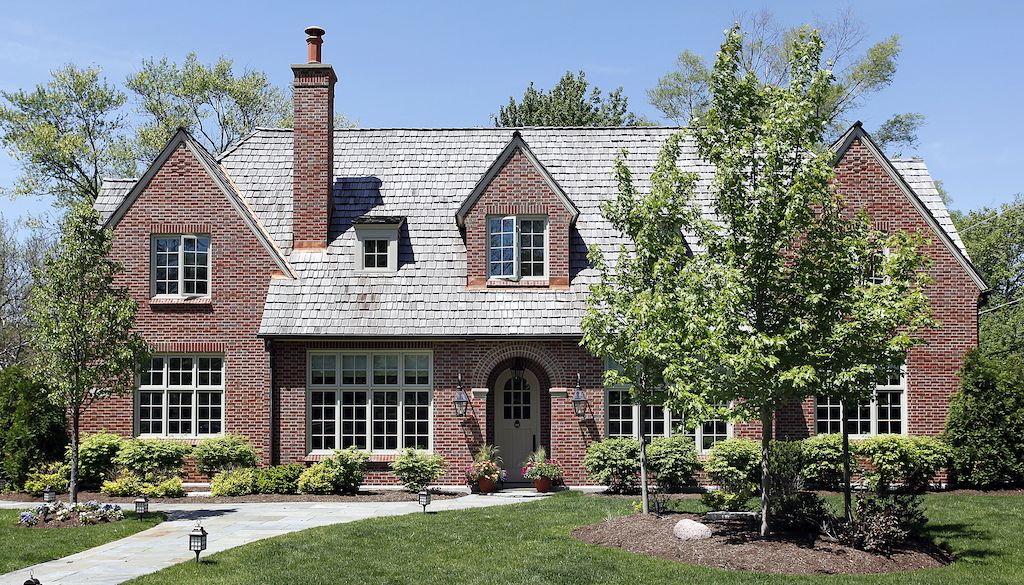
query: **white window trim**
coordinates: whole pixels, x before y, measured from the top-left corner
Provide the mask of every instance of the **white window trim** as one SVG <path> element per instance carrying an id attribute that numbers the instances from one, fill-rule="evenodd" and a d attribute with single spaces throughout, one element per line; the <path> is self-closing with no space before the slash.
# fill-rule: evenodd
<path id="1" fill-rule="evenodd" d="M 908 379 L 906 365 L 900 365 L 900 385 L 880 385 L 876 384 L 872 390 L 869 401 L 870 407 L 870 433 L 852 433 L 848 436 L 852 439 L 863 439 L 878 436 L 878 414 L 877 391 L 892 392 L 898 391 L 902 393 L 900 428 L 901 433 L 884 433 L 884 435 L 908 435 L 909 408 L 908 393 Z M 815 397 L 814 418 L 814 430 L 817 435 L 818 422 L 817 397 Z M 843 408 L 840 404 L 840 415 L 842 420 Z M 842 429 L 842 421 L 839 428 Z"/>
<path id="2" fill-rule="evenodd" d="M 433 350 L 419 349 L 389 350 L 364 350 L 342 349 L 339 350 L 308 350 L 306 364 L 306 453 L 312 455 L 331 455 L 335 449 L 312 449 L 312 393 L 318 391 L 331 391 L 336 393 L 335 412 L 335 435 L 337 448 L 341 448 L 341 414 L 340 393 L 346 391 L 363 391 L 367 392 L 366 411 L 366 452 L 385 455 L 396 454 L 404 449 L 405 431 L 405 391 L 426 391 L 428 395 L 427 437 L 428 447 L 427 452 L 435 452 L 434 429 Z M 397 449 L 373 449 L 373 409 L 372 394 L 376 391 L 398 391 L 398 424 Z M 399 355 L 398 384 L 373 384 L 373 355 Z M 366 355 L 366 384 L 342 384 L 342 359 L 344 355 Z M 336 372 L 334 384 L 312 384 L 311 355 L 331 355 L 335 356 Z M 426 384 L 405 384 L 405 354 L 428 355 L 428 380 Z"/>
<path id="3" fill-rule="evenodd" d="M 372 275 L 377 274 L 391 274 L 398 271 L 399 225 L 395 224 L 382 225 L 376 224 L 360 224 L 355 226 L 355 264 L 357 273 Z M 368 240 L 384 240 L 388 241 L 387 267 L 365 267 L 364 242 Z"/>
<path id="4" fill-rule="evenodd" d="M 209 233 L 189 233 L 187 234 L 152 234 L 150 240 L 150 288 L 151 298 L 206 298 L 212 296 L 212 281 L 213 239 Z M 206 275 L 207 292 L 202 294 L 184 292 L 185 271 L 184 262 L 185 247 L 183 241 L 188 238 L 204 238 L 208 240 Z M 178 261 L 178 293 L 156 293 L 157 249 L 156 240 L 161 239 L 170 239 L 175 238 L 179 240 Z"/>
<path id="5" fill-rule="evenodd" d="M 163 359 L 163 386 L 143 385 L 141 375 L 136 377 L 136 389 L 134 393 L 134 415 L 133 432 L 134 436 L 143 438 L 184 439 L 206 438 L 223 436 L 226 431 L 226 389 L 227 377 L 226 359 L 223 354 L 211 353 L 186 354 L 182 353 L 158 353 L 151 357 Z M 168 396 L 170 392 L 190 392 L 192 396 L 191 421 L 193 432 L 172 434 L 168 432 L 169 401 Z M 220 431 L 216 433 L 198 433 L 199 409 L 198 396 L 200 392 L 219 392 L 221 396 L 221 404 Z M 140 405 L 140 396 L 141 392 L 162 392 L 162 433 L 141 433 Z M 193 384 L 189 386 L 171 386 L 169 382 L 169 366 L 170 358 L 192 358 L 192 376 Z M 219 358 L 221 362 L 221 385 L 199 385 L 199 358 Z"/>
<path id="6" fill-rule="evenodd" d="M 498 281 L 543 281 L 548 280 L 550 272 L 550 253 L 549 220 L 548 216 L 533 214 L 523 214 L 521 215 L 489 215 L 485 217 L 485 234 L 486 240 L 485 259 L 488 279 Z M 513 219 L 513 275 L 509 276 L 501 275 L 493 275 L 491 271 L 490 252 L 491 248 L 490 244 L 491 238 L 490 223 L 491 219 Z M 522 220 L 543 220 L 544 258 L 543 269 L 545 273 L 541 276 L 522 276 L 521 271 L 521 224 Z"/>

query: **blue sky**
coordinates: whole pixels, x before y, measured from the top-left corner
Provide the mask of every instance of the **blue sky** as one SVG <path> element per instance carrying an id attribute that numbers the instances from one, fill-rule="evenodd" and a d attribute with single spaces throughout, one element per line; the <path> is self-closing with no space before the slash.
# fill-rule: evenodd
<path id="1" fill-rule="evenodd" d="M 725 30 L 740 13 L 760 10 L 765 2 L 529 2 L 504 3 L 490 2 L 243 2 L 178 0 L 173 3 L 141 2 L 9 2 L 0 13 L 0 90 L 27 88 L 47 79 L 48 71 L 67 62 L 101 65 L 109 79 L 120 83 L 145 57 L 166 55 L 178 62 L 191 50 L 208 62 L 223 54 L 235 60 L 236 66 L 262 69 L 282 87 L 291 81 L 289 64 L 305 60 L 304 27 L 315 23 L 326 28 L 324 55 L 340 76 L 335 106 L 363 127 L 437 127 L 490 125 L 489 116 L 512 95 L 519 96 L 530 80 L 548 89 L 568 69 L 586 71 L 589 80 L 606 90 L 622 85 L 634 111 L 659 120 L 644 92 L 672 67 L 677 53 L 686 48 L 713 56 Z M 917 111 L 928 117 L 917 153 L 926 159 L 934 176 L 943 180 L 956 208 L 967 209 L 1009 201 L 1022 188 L 1019 168 L 1024 155 L 1019 99 L 1024 93 L 1019 26 L 1024 20 L 1024 2 L 879 2 L 862 0 L 852 5 L 839 2 L 776 2 L 769 5 L 783 23 L 798 23 L 831 17 L 850 6 L 865 26 L 869 44 L 896 32 L 902 36 L 903 51 L 894 85 L 873 97 L 858 113 L 870 131 L 893 112 Z M 0 199 L 0 212 L 9 217 L 47 210 L 47 201 Z M 0 155 L 0 185 L 10 185 L 17 173 L 16 164 L 5 154 Z"/>

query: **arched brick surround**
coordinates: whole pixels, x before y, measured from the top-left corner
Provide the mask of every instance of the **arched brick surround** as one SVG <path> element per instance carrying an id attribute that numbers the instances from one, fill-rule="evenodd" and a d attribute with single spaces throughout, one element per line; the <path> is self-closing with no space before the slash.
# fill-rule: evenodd
<path id="1" fill-rule="evenodd" d="M 540 411 L 540 444 L 550 453 L 551 409 L 550 378 L 544 368 L 534 360 L 522 357 L 523 361 L 523 367 L 531 372 L 537 377 L 539 385 L 536 395 Z M 496 365 L 490 374 L 486 386 L 489 390 L 487 395 L 486 414 L 486 430 L 485 434 L 487 443 L 495 444 L 495 425 L 497 394 L 500 390 L 496 386 L 497 379 L 503 371 L 511 368 L 519 356 L 506 359 Z"/>
<path id="2" fill-rule="evenodd" d="M 493 381 L 492 376 L 496 376 L 496 371 L 500 372 L 499 366 L 516 358 L 522 358 L 536 364 L 543 372 L 531 369 L 540 379 L 542 374 L 548 379 L 548 388 L 555 387 L 567 387 L 574 383 L 574 376 L 569 376 L 561 365 L 548 353 L 543 351 L 536 343 L 532 344 L 519 342 L 513 342 L 494 347 L 479 360 L 475 363 L 468 381 L 466 380 L 467 386 L 474 388 L 490 388 Z M 571 377 L 573 381 L 569 383 Z"/>

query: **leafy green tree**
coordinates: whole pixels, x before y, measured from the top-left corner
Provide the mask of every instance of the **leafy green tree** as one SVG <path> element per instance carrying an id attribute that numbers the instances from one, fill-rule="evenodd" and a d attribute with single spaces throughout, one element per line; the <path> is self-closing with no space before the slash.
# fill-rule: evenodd
<path id="1" fill-rule="evenodd" d="M 28 91 L 0 92 L 0 140 L 21 167 L 21 173 L 11 190 L 14 195 L 53 196 L 58 204 L 67 206 L 79 201 L 93 202 L 98 193 L 104 177 L 133 175 L 135 171 L 135 161 L 127 137 L 128 126 L 123 109 L 126 96 L 103 78 L 99 67 L 81 68 L 71 64 L 51 72 L 51 80 Z"/>
<path id="2" fill-rule="evenodd" d="M 520 102 L 510 96 L 508 105 L 499 107 L 499 113 L 493 117 L 495 127 L 550 126 L 632 126 L 644 124 L 643 119 L 628 111 L 628 98 L 622 95 L 621 86 L 603 97 L 601 89 L 594 87 L 588 93 L 589 85 L 582 70 L 576 76 L 569 70 L 549 92 L 535 88 L 533 82 L 529 84 Z"/>
<path id="3" fill-rule="evenodd" d="M 50 244 L 43 231 L 37 226 L 31 227 L 26 236 L 20 238 L 17 232 L 20 223 L 9 222 L 0 214 L 0 368 L 6 368 L 17 364 L 24 365 L 30 352 L 29 337 L 30 322 L 27 313 L 28 298 L 33 284 L 32 270 L 41 263 L 43 255 Z"/>
<path id="4" fill-rule="evenodd" d="M 147 347 L 142 337 L 133 330 L 137 306 L 125 289 L 114 286 L 114 278 L 123 268 L 109 257 L 111 246 L 111 232 L 99 228 L 100 216 L 89 204 L 79 203 L 70 209 L 62 221 L 60 242 L 47 255 L 41 268 L 36 271 L 37 283 L 30 296 L 30 313 L 34 326 L 31 339 L 35 351 L 34 372 L 43 383 L 49 399 L 71 418 L 71 468 L 70 487 L 71 501 L 76 503 L 78 494 L 79 427 L 82 414 L 97 401 L 109 396 L 130 393 L 134 387 L 134 375 L 147 356 Z"/>
<path id="5" fill-rule="evenodd" d="M 818 25 L 829 52 L 825 59 L 837 73 L 838 80 L 831 87 L 829 97 L 821 104 L 827 123 L 826 136 L 838 136 L 850 123 L 848 117 L 870 96 L 889 86 L 893 81 L 901 48 L 898 35 L 894 35 L 871 46 L 863 54 L 855 54 L 866 38 L 863 27 L 849 12 L 843 12 L 833 21 Z M 747 14 L 742 20 L 748 39 L 737 58 L 739 71 L 753 75 L 765 85 L 777 86 L 786 83 L 791 77 L 792 52 L 799 38 L 814 28 L 809 24 L 784 29 L 769 11 Z M 688 125 L 692 118 L 701 114 L 710 105 L 712 69 L 698 52 L 687 49 L 678 56 L 675 69 L 659 79 L 657 85 L 647 91 L 650 103 L 662 112 L 665 117 L 681 125 Z M 911 148 L 917 144 L 917 131 L 924 122 L 924 115 L 907 113 L 895 115 L 881 125 L 875 139 L 882 147 Z"/>
<path id="6" fill-rule="evenodd" d="M 64 412 L 48 400 L 40 400 L 46 393 L 46 389 L 29 375 L 21 366 L 11 366 L 0 370 L 0 476 L 15 485 L 21 485 L 34 467 L 43 463 L 60 459 L 67 440 Z"/>
<path id="7" fill-rule="evenodd" d="M 222 57 L 212 65 L 201 63 L 196 53 L 190 53 L 181 65 L 164 58 L 143 60 L 141 68 L 127 78 L 126 85 L 135 95 L 138 110 L 145 120 L 137 129 L 136 138 L 140 156 L 150 160 L 156 156 L 179 127 L 185 127 L 213 153 L 219 153 L 257 126 L 290 125 L 291 105 L 284 93 L 269 82 L 265 73 L 247 69 L 236 75 L 232 60 Z"/>

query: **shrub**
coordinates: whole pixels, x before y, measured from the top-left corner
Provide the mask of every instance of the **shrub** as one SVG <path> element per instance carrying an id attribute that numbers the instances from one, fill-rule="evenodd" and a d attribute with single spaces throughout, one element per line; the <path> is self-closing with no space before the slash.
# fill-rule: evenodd
<path id="1" fill-rule="evenodd" d="M 553 460 L 547 458 L 547 454 L 545 449 L 542 447 L 531 453 L 521 470 L 524 478 L 531 481 L 543 479 L 547 479 L 553 482 L 560 482 L 563 478 L 563 471 L 561 466 Z"/>
<path id="2" fill-rule="evenodd" d="M 839 526 L 836 536 L 839 541 L 851 547 L 870 552 L 889 554 L 896 547 L 907 542 L 914 536 L 918 535 L 926 523 L 926 519 L 920 508 L 920 498 L 912 495 L 857 495 L 851 520 Z"/>
<path id="3" fill-rule="evenodd" d="M 391 464 L 391 469 L 402 483 L 409 491 L 418 492 L 428 486 L 443 474 L 446 462 L 442 456 L 411 448 L 403 450 Z"/>
<path id="4" fill-rule="evenodd" d="M 210 476 L 218 472 L 226 471 L 238 468 L 254 468 L 257 463 L 257 452 L 245 437 L 232 434 L 227 434 L 221 437 L 211 438 L 202 441 L 192 450 L 192 455 L 196 462 L 197 470 L 201 473 Z"/>
<path id="5" fill-rule="evenodd" d="M 69 490 L 70 476 L 70 467 L 66 464 L 62 462 L 51 462 L 39 466 L 27 475 L 23 488 L 26 493 L 35 496 L 40 496 L 46 487 L 50 486 L 58 493 L 65 493 Z"/>
<path id="6" fill-rule="evenodd" d="M 180 472 L 185 458 L 191 451 L 191 446 L 182 442 L 153 439 L 134 439 L 125 441 L 119 453 L 115 458 L 115 463 L 122 468 L 139 476 L 148 482 L 160 481 Z"/>
<path id="7" fill-rule="evenodd" d="M 739 511 L 747 510 L 747 504 L 753 495 L 751 484 L 744 484 L 731 491 L 717 490 L 705 492 L 702 496 L 702 501 L 710 510 Z"/>
<path id="8" fill-rule="evenodd" d="M 806 484 L 814 488 L 836 490 L 841 489 L 843 481 L 842 435 L 837 433 L 816 435 L 801 441 L 804 463 L 802 475 Z M 854 448 L 851 445 L 851 474 L 857 470 L 852 453 Z"/>
<path id="9" fill-rule="evenodd" d="M 111 480 L 104 481 L 101 487 L 101 492 L 107 495 L 117 497 L 132 497 L 141 495 L 144 491 L 147 485 L 138 475 L 128 472 L 123 472 L 115 478 Z"/>
<path id="10" fill-rule="evenodd" d="M 748 501 L 752 496 L 760 479 L 760 447 L 757 442 L 746 439 L 729 439 L 715 444 L 710 451 L 704 466 L 705 471 L 710 482 L 718 486 L 718 490 L 705 493 L 702 500 L 709 508 L 736 511 L 745 509 Z"/>
<path id="11" fill-rule="evenodd" d="M 778 498 L 770 500 L 770 515 L 773 529 L 811 534 L 815 535 L 834 522 L 834 515 L 827 503 L 822 497 L 814 493 L 806 492 L 800 492 L 784 498 Z"/>
<path id="12" fill-rule="evenodd" d="M 1024 364 L 1020 360 L 987 358 L 978 352 L 972 352 L 968 356 L 961 371 L 961 390 L 953 396 L 943 437 L 952 448 L 951 470 L 957 481 L 980 487 L 993 487 L 1003 485 L 1024 483 L 1024 408 Z"/>
<path id="13" fill-rule="evenodd" d="M 298 488 L 301 494 L 355 494 L 365 478 L 368 454 L 353 448 L 344 450 L 336 450 L 331 458 L 317 463 L 303 471 L 298 480 Z"/>
<path id="14" fill-rule="evenodd" d="M 773 440 L 771 444 L 769 459 L 770 492 L 776 500 L 786 500 L 795 498 L 805 485 L 801 473 L 804 462 L 802 445 L 797 441 L 783 441 Z"/>
<path id="15" fill-rule="evenodd" d="M 677 491 L 684 487 L 696 485 L 695 472 L 701 467 L 693 437 L 678 436 L 655 438 L 647 447 L 648 466 L 660 489 L 667 491 Z"/>
<path id="16" fill-rule="evenodd" d="M 180 477 L 172 477 L 156 484 L 145 484 L 143 487 L 143 493 L 149 497 L 160 498 L 185 497 L 186 493 L 183 487 L 183 483 Z"/>
<path id="17" fill-rule="evenodd" d="M 639 483 L 639 441 L 628 438 L 611 438 L 590 444 L 583 462 L 585 468 L 590 476 L 596 483 L 608 486 L 609 491 L 617 493 L 632 493 L 637 490 Z"/>
<path id="18" fill-rule="evenodd" d="M 34 468 L 48 461 L 60 459 L 67 441 L 64 412 L 47 400 L 41 399 L 45 394 L 44 387 L 33 379 L 23 368 L 13 366 L 0 370 L 0 476 L 10 482 L 12 486 L 20 486 Z"/>
<path id="19" fill-rule="evenodd" d="M 255 492 L 261 494 L 293 494 L 298 493 L 298 480 L 305 468 L 304 464 L 291 464 L 279 465 L 256 470 Z"/>
<path id="20" fill-rule="evenodd" d="M 114 461 L 125 441 L 121 436 L 102 431 L 98 433 L 83 436 L 79 445 L 79 482 L 84 487 L 99 487 L 104 480 L 114 478 L 116 474 L 116 468 Z M 65 456 L 65 461 L 71 462 L 70 447 Z"/>
<path id="21" fill-rule="evenodd" d="M 256 485 L 257 471 L 253 468 L 250 467 L 246 468 L 239 468 L 220 472 L 213 476 L 211 483 L 211 495 L 216 497 L 229 496 L 242 496 L 252 494 L 256 492 Z"/>
<path id="22" fill-rule="evenodd" d="M 900 435 L 879 435 L 856 443 L 855 452 L 866 459 L 873 469 L 863 474 L 871 487 L 881 493 L 885 493 L 900 485 L 905 491 L 918 492 L 927 490 L 931 478 L 940 470 L 947 465 L 951 455 L 949 447 L 937 439 L 925 437 L 908 437 Z"/>

